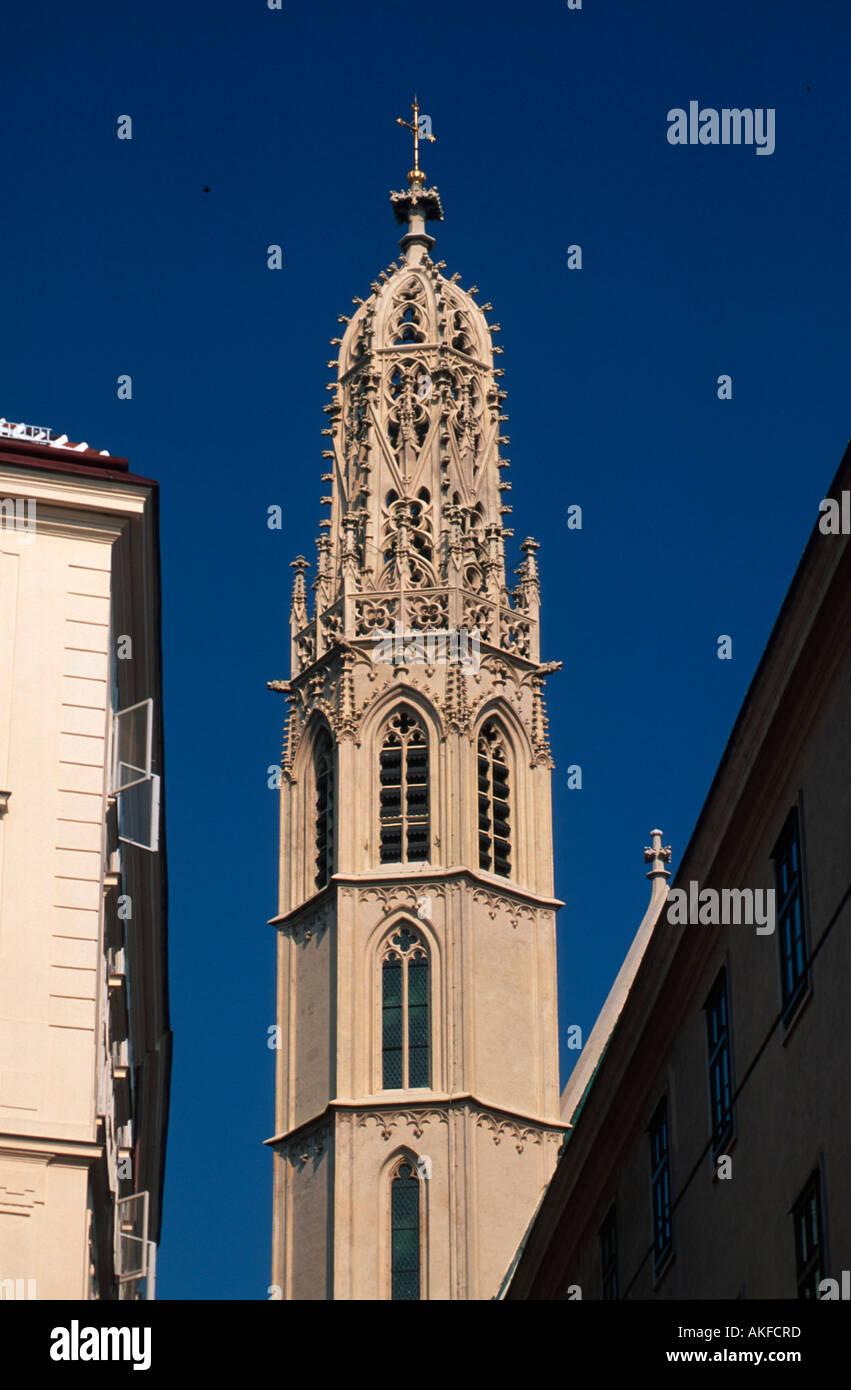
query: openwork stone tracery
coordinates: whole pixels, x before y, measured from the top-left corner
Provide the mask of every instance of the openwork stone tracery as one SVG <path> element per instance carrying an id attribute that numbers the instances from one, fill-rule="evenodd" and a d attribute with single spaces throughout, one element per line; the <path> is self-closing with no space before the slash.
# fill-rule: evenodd
<path id="1" fill-rule="evenodd" d="M 503 497 L 511 485 L 500 478 L 510 461 L 501 456 L 504 392 L 498 385 L 493 332 L 474 296 L 443 276 L 430 255 L 432 240 L 424 231 L 424 217 L 442 218 L 437 191 L 415 187 L 392 198 L 399 219 L 408 223 L 404 259 L 358 306 L 341 339 L 325 427 L 329 516 L 322 524 L 328 533 L 319 539 L 314 611 L 309 614 L 304 561 L 299 559 L 294 586 L 292 625 L 295 672 L 307 670 L 338 642 L 369 639 L 368 620 L 391 616 L 407 626 L 410 606 L 422 595 L 442 609 L 447 623 L 462 627 L 472 598 L 485 643 L 537 663 L 538 585 L 534 549 L 528 548 L 513 592 L 506 583 L 505 543 L 513 535 L 504 523 L 511 509 Z"/>

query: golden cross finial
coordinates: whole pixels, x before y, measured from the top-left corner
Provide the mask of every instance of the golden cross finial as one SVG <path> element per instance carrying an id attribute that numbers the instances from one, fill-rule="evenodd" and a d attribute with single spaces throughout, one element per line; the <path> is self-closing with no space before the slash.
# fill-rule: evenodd
<path id="1" fill-rule="evenodd" d="M 401 118 L 397 118 L 397 123 L 409 129 L 413 133 L 414 147 L 414 168 L 411 172 L 420 182 L 422 175 L 419 165 L 419 142 L 421 138 L 430 142 L 435 142 L 436 137 L 430 132 L 430 120 L 427 115 L 423 118 L 428 128 L 422 131 L 420 129 L 420 110 L 416 93 L 412 104 L 413 114 L 413 122 L 408 122 Z M 411 181 L 411 174 L 408 179 Z"/>

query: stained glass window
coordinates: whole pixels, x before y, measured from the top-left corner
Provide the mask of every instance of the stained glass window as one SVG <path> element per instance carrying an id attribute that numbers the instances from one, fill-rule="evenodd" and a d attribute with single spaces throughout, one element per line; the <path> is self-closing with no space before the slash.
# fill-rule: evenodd
<path id="1" fill-rule="evenodd" d="M 421 1278 L 420 1269 L 420 1182 L 410 1163 L 404 1162 L 398 1168 L 391 1184 L 391 1300 L 396 1301 L 418 1301 L 420 1297 Z"/>
<path id="2" fill-rule="evenodd" d="M 387 943 L 382 961 L 382 1084 L 384 1089 L 408 1089 L 429 1087 L 430 1081 L 429 959 L 427 950 L 419 934 L 404 924 L 392 934 Z"/>

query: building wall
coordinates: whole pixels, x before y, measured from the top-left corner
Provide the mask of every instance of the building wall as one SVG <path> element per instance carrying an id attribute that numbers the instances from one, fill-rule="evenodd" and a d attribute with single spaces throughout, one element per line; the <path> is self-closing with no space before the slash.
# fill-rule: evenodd
<path id="1" fill-rule="evenodd" d="M 1 608 L 15 636 L 12 661 L 3 661 L 6 674 L 2 711 L 4 758 L 0 782 L 13 793 L 0 833 L 0 1127 L 9 1135 L 94 1142 L 94 1088 L 102 926 L 101 922 L 110 586 L 110 540 L 38 535 L 31 546 L 6 535 L 0 539 Z M 88 1272 L 82 1257 L 87 1185 L 76 1169 L 40 1165 L 44 1206 L 35 1220 L 0 1213 L 0 1232 L 25 1220 L 30 1237 L 15 1237 L 16 1254 L 47 1296 L 86 1297 Z M 14 1163 L 0 1158 L 0 1187 L 14 1186 Z"/>
<path id="2" fill-rule="evenodd" d="M 561 1114 L 572 1123 L 563 1155 L 506 1293 L 509 1298 L 563 1298 L 577 1285 L 583 1298 L 602 1298 L 601 1225 L 616 1203 L 620 1298 L 796 1298 L 798 1290 L 792 1210 L 814 1170 L 820 1171 L 824 1236 L 821 1277 L 837 1278 L 851 1266 L 851 1127 L 846 1114 L 851 1072 L 847 1009 L 851 959 L 851 542 L 815 531 L 747 698 L 673 887 L 776 889 L 772 855 L 792 807 L 799 807 L 811 986 L 793 1014 L 783 1017 L 778 926 L 760 935 L 752 925 L 670 924 L 664 906 L 618 1013 L 609 1020 L 589 1089 L 567 1086 Z M 724 1146 L 732 1176 L 721 1177 L 712 1154 L 706 1015 L 703 1007 L 722 966 L 726 968 L 735 1108 L 734 1135 Z M 654 1272 L 649 1124 L 660 1098 L 667 1093 L 670 1131 L 673 1257 Z M 829 495 L 849 486 L 848 455 Z"/>
<path id="3" fill-rule="evenodd" d="M 623 1293 L 637 1270 L 629 1297 L 706 1298 L 796 1297 L 794 1240 L 790 1210 L 820 1159 L 824 1165 L 827 1233 L 832 1267 L 851 1268 L 851 1196 L 846 1176 L 851 1166 L 851 1127 L 841 1098 L 849 1093 L 851 1065 L 845 1022 L 851 965 L 851 907 L 848 903 L 812 967 L 812 992 L 788 1032 L 777 1020 L 781 1005 L 777 934 L 757 936 L 752 927 L 731 925 L 717 933 L 701 925 L 660 930 L 715 934 L 706 962 L 693 976 L 684 1019 L 646 1094 L 643 1117 L 624 1138 L 624 1165 L 609 1193 L 617 1196 Z M 774 886 L 769 856 L 800 788 L 806 837 L 810 949 L 818 943 L 848 885 L 851 807 L 848 782 L 835 779 L 836 766 L 851 767 L 851 662 L 840 668 L 799 754 L 780 773 L 771 806 L 762 807 L 762 829 L 747 860 L 734 865 L 722 854 L 707 885 Z M 719 1181 L 707 1144 L 710 1126 L 704 1003 L 720 968 L 727 964 L 734 1086 L 744 1085 L 736 1103 L 735 1139 L 725 1149 L 732 1160 L 732 1179 Z M 652 1240 L 647 1122 L 666 1086 L 671 1119 L 673 1192 L 681 1198 L 673 1214 L 675 1258 L 657 1286 L 648 1252 Z M 564 1280 L 581 1284 L 585 1297 L 600 1297 L 600 1255 L 596 1229 L 588 1228 Z"/>
<path id="4" fill-rule="evenodd" d="M 426 1155 L 432 1175 L 420 1185 L 428 1208 L 423 1268 L 427 1299 L 492 1298 L 555 1163 L 562 1128 L 550 1118 L 555 1098 L 555 1057 L 548 1054 L 554 1030 L 554 913 L 544 910 L 512 916 L 499 896 L 467 882 L 440 883 L 433 875 L 422 879 L 432 907 L 429 922 L 418 919 L 414 910 L 420 890 L 390 879 L 333 887 L 281 930 L 282 992 L 288 1003 L 282 1014 L 281 1115 L 293 1097 L 289 1128 L 304 1127 L 280 1145 L 276 1182 L 273 1282 L 290 1298 L 387 1299 L 389 1284 L 387 1259 L 389 1184 L 387 1168 L 404 1148 L 412 1161 Z M 419 931 L 429 946 L 431 967 L 430 1018 L 432 1086 L 421 1090 L 384 1090 L 381 1078 L 381 1008 L 379 946 L 395 928 L 406 924 Z"/>
<path id="5" fill-rule="evenodd" d="M 24 454 L 0 462 L 0 497 L 34 496 L 37 510 L 34 536 L 0 528 L 0 788 L 11 793 L 0 823 L 0 1278 L 34 1277 L 38 1299 L 116 1296 L 112 1263 L 113 1201 L 136 1187 L 117 1173 L 122 1148 L 138 1157 L 146 1147 L 124 1109 L 133 1083 L 115 1081 L 114 1060 L 116 994 L 126 1008 L 125 957 L 108 955 L 121 933 L 115 910 L 118 895 L 132 881 L 139 932 L 162 933 L 161 902 L 141 884 L 136 849 L 117 857 L 116 820 L 108 798 L 109 737 L 119 681 L 110 654 L 116 632 L 133 634 L 137 647 L 121 682 L 128 689 L 158 677 L 150 630 L 132 616 L 142 605 L 142 585 L 125 583 L 126 571 L 138 562 L 135 528 L 147 516 L 144 550 L 151 547 L 150 496 L 147 488 L 52 473 Z M 142 1063 L 145 1002 L 162 987 L 158 979 L 151 988 L 140 968 L 134 982 L 137 1002 L 128 1062 Z M 161 1133 L 147 1137 L 158 1158 L 146 1168 L 161 1177 Z"/>

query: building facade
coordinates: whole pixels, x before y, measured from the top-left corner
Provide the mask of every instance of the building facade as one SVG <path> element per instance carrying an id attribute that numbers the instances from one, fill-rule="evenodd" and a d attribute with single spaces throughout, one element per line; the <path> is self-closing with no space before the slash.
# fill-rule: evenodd
<path id="1" fill-rule="evenodd" d="M 744 703 L 693 835 L 669 890 L 670 850 L 656 831 L 646 852 L 653 886 L 649 911 L 562 1097 L 562 1118 L 571 1126 L 557 1170 L 503 1288 L 508 1299 L 782 1299 L 851 1297 L 851 1131 L 847 1106 L 851 1077 L 847 1006 L 851 972 L 851 536 L 851 464 L 849 450 L 833 483 Z"/>
<path id="2" fill-rule="evenodd" d="M 326 408 L 328 518 L 322 524 L 312 610 L 308 606 L 305 559 L 295 560 L 290 680 L 270 683 L 290 701 L 282 770 L 278 938 L 278 1054 L 274 1151 L 273 1295 L 288 1299 L 403 1300 L 492 1298 L 552 1171 L 564 1128 L 558 1114 L 556 978 L 549 751 L 542 691 L 550 666 L 540 662 L 536 543 L 526 540 L 518 585 L 509 593 L 505 571 L 506 495 L 501 375 L 484 309 L 434 262 L 426 222 L 442 220 L 441 202 L 415 162 L 405 191 L 391 195 L 403 250 L 345 322 Z"/>
<path id="3" fill-rule="evenodd" d="M 159 1238 L 171 1053 L 166 968 L 166 881 L 161 782 L 163 770 L 157 484 L 130 473 L 126 462 L 42 429 L 0 421 L 0 1296 L 5 1298 L 108 1299 L 153 1296 L 153 1258 Z"/>

